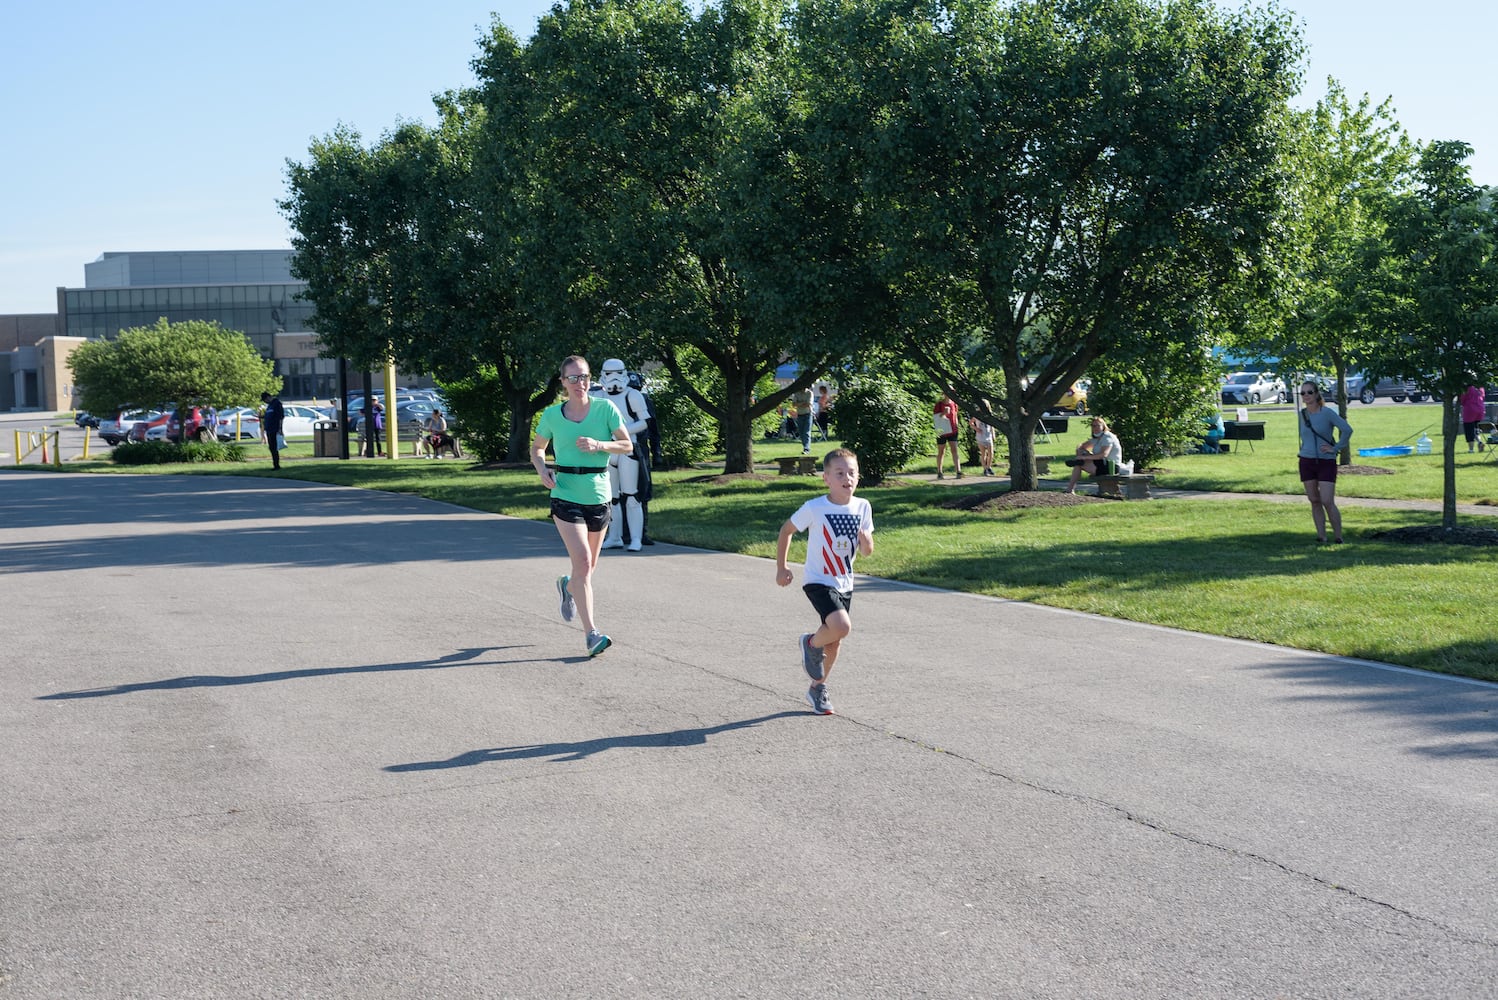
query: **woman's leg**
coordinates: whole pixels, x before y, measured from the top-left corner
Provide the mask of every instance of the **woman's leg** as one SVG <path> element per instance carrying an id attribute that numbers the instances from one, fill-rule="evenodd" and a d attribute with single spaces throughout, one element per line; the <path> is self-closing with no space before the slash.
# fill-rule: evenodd
<path id="1" fill-rule="evenodd" d="M 1318 541 L 1326 542 L 1326 510 L 1323 505 L 1321 487 L 1325 485 L 1334 487 L 1334 484 L 1323 484 L 1313 480 L 1304 480 L 1303 486 L 1311 506 L 1312 515 Z"/>
<path id="2" fill-rule="evenodd" d="M 592 588 L 592 573 L 597 563 L 599 550 L 603 537 L 601 532 L 588 532 L 586 524 L 564 521 L 554 516 L 553 520 L 568 552 L 571 565 L 571 571 L 568 589 L 574 600 L 580 621 L 585 631 L 594 631 Z"/>
<path id="3" fill-rule="evenodd" d="M 1319 482 L 1318 484 L 1322 509 L 1324 508 L 1330 524 L 1332 538 L 1336 542 L 1342 542 L 1342 526 L 1340 512 L 1335 502 L 1335 482 Z"/>

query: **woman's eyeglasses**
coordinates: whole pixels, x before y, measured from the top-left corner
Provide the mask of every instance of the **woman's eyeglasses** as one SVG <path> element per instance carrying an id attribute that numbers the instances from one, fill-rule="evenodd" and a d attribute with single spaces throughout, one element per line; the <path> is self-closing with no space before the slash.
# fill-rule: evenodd
<path id="1" fill-rule="evenodd" d="M 1316 394 L 1314 390 L 1301 390 L 1299 395 L 1306 396 L 1315 396 Z"/>
<path id="2" fill-rule="evenodd" d="M 591 375 L 586 373 L 581 374 L 567 375 L 562 377 L 564 382 L 571 384 L 576 384 L 584 382 L 589 382 L 591 379 Z"/>

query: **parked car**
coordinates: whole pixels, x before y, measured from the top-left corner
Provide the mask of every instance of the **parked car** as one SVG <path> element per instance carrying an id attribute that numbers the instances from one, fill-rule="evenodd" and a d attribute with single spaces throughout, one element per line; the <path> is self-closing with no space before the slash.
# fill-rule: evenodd
<path id="1" fill-rule="evenodd" d="M 422 426 L 429 415 L 436 409 L 443 408 L 446 414 L 446 409 L 430 399 L 421 398 L 397 402 L 394 418 L 396 425 L 408 432 L 413 421 Z M 359 434 L 364 418 L 363 409 L 350 413 L 350 425 L 355 434 Z M 391 426 L 392 420 L 388 412 L 384 421 L 387 429 Z"/>
<path id="2" fill-rule="evenodd" d="M 100 418 L 85 411 L 76 411 L 75 418 L 75 426 L 82 428 L 83 427 L 98 428 L 101 423 Z"/>
<path id="3" fill-rule="evenodd" d="M 1371 405 L 1378 397 L 1386 397 L 1395 402 L 1402 402 L 1408 399 L 1413 402 L 1423 402 L 1428 398 L 1428 394 L 1419 390 L 1413 380 L 1394 378 L 1384 378 L 1371 383 L 1366 373 L 1360 372 L 1348 373 L 1346 379 L 1348 400 L 1356 400 L 1366 405 Z"/>
<path id="4" fill-rule="evenodd" d="M 216 433 L 219 441 L 248 440 L 258 440 L 261 435 L 260 421 L 256 411 L 245 406 L 219 412 Z"/>
<path id="5" fill-rule="evenodd" d="M 164 434 L 165 439 L 179 443 L 185 439 L 206 442 L 216 437 L 216 429 L 209 426 L 206 411 L 199 407 L 190 407 L 183 410 L 174 411 L 167 422 Z M 179 413 L 183 419 L 179 421 Z"/>
<path id="6" fill-rule="evenodd" d="M 154 440 L 166 440 L 167 425 L 170 421 L 172 416 L 170 412 L 157 412 L 147 420 L 136 422 L 130 429 L 128 433 L 128 440 L 137 443 Z"/>
<path id="7" fill-rule="evenodd" d="M 1088 387 L 1087 381 L 1079 381 L 1066 391 L 1052 408 L 1050 412 L 1069 412 L 1080 416 L 1087 413 Z"/>
<path id="8" fill-rule="evenodd" d="M 1221 388 L 1221 401 L 1226 404 L 1241 404 L 1288 401 L 1288 393 L 1282 381 L 1269 372 L 1237 372 L 1229 375 Z"/>
<path id="9" fill-rule="evenodd" d="M 116 445 L 127 439 L 136 423 L 152 419 L 159 415 L 158 411 L 146 410 L 138 410 L 121 413 L 117 412 L 113 417 L 101 420 L 98 428 L 100 437 L 110 445 Z"/>

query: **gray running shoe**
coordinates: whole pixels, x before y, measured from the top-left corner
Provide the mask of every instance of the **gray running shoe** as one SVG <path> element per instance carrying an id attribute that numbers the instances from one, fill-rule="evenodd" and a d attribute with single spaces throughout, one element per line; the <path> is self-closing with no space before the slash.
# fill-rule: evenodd
<path id="1" fill-rule="evenodd" d="M 589 657 L 596 657 L 612 645 L 611 639 L 600 631 L 594 630 L 587 633 L 587 648 Z"/>
<path id="2" fill-rule="evenodd" d="M 560 596 L 560 613 L 564 622 L 571 622 L 575 615 L 575 600 L 567 589 L 570 581 L 570 575 L 562 575 L 556 579 L 556 586 Z"/>
<path id="3" fill-rule="evenodd" d="M 823 680 L 824 676 L 823 664 L 825 649 L 816 647 L 811 644 L 812 633 L 802 634 L 799 641 L 804 671 L 811 680 L 819 682 Z"/>
<path id="4" fill-rule="evenodd" d="M 827 693 L 825 684 L 817 684 L 809 688 L 806 694 L 806 699 L 816 715 L 829 715 L 834 714 Z"/>

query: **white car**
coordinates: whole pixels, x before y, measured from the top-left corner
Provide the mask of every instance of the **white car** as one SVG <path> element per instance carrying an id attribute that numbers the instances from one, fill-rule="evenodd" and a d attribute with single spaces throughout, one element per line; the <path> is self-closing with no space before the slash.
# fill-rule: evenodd
<path id="1" fill-rule="evenodd" d="M 333 419 L 323 411 L 308 405 L 298 404 L 284 404 L 284 417 L 282 433 L 286 438 L 301 437 L 310 438 L 314 436 L 314 423 Z"/>
<path id="2" fill-rule="evenodd" d="M 149 421 L 159 415 L 160 411 L 142 410 L 119 414 L 110 419 L 101 420 L 98 427 L 99 436 L 110 445 L 116 445 L 127 438 L 131 430 L 137 422 Z"/>
<path id="3" fill-rule="evenodd" d="M 1228 376 L 1221 388 L 1221 401 L 1227 404 L 1240 404 L 1288 401 L 1288 393 L 1283 383 L 1270 372 L 1237 372 Z"/>
<path id="4" fill-rule="evenodd" d="M 241 407 L 219 412 L 217 419 L 216 436 L 220 441 L 247 440 L 259 440 L 261 432 L 260 421 L 255 410 L 245 407 Z"/>

